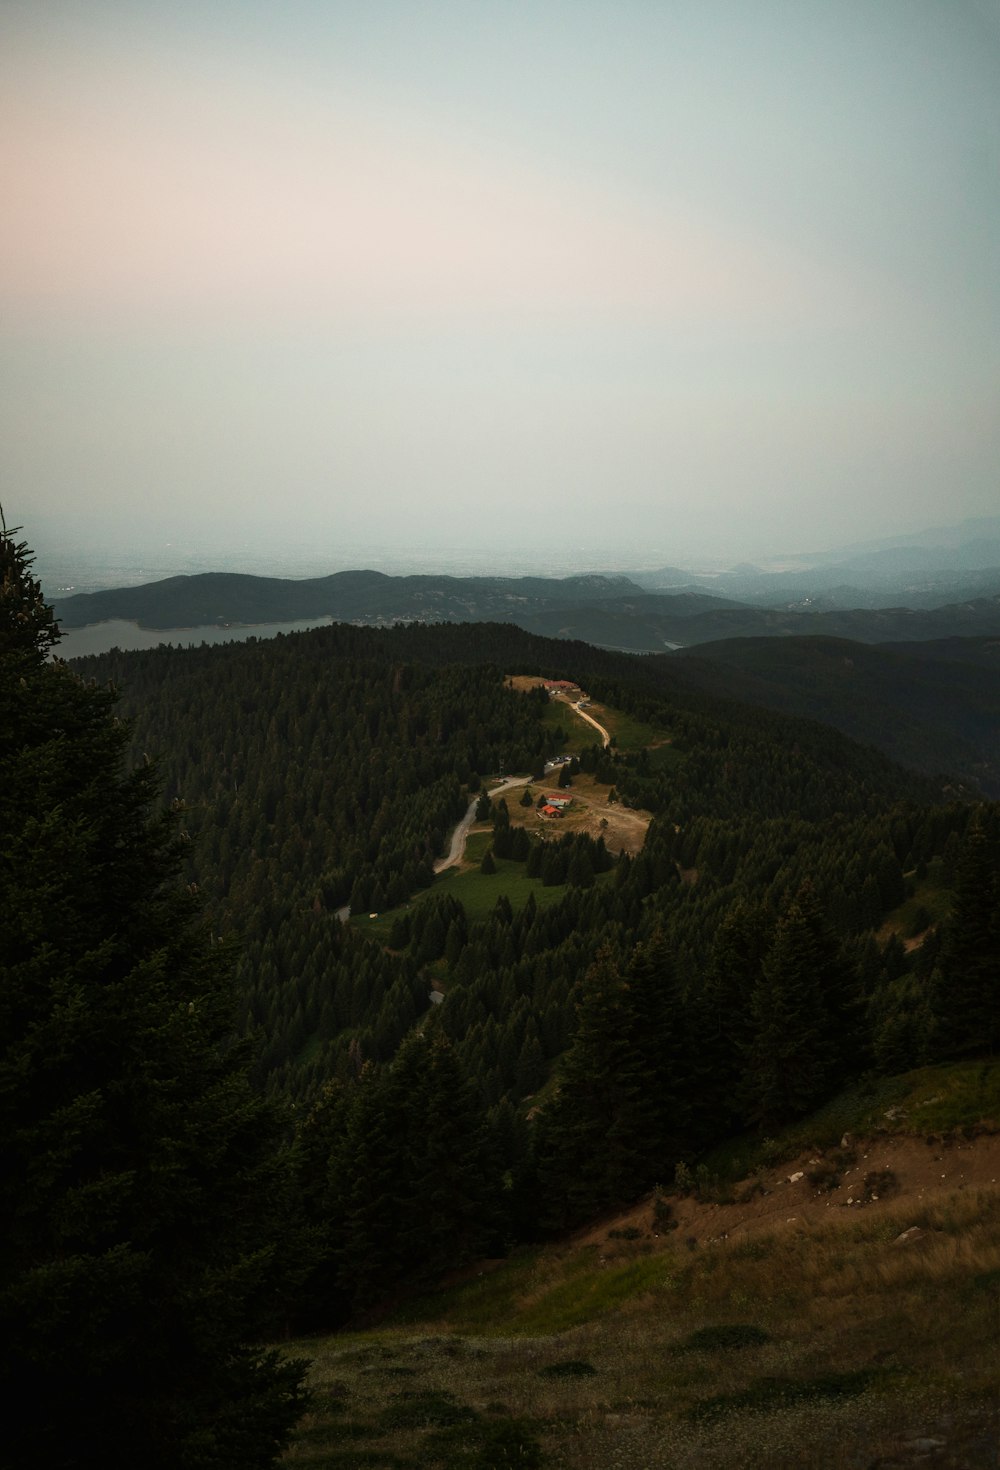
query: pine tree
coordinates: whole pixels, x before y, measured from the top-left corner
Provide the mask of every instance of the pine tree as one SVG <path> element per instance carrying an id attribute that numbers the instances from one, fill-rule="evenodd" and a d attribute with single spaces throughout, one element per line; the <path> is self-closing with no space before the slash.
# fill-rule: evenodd
<path id="1" fill-rule="evenodd" d="M 330 1238 L 339 1240 L 336 1278 L 343 1293 L 357 1309 L 377 1304 L 401 1280 L 428 1280 L 465 1261 L 482 1248 L 495 1227 L 497 1182 L 488 1172 L 483 1116 L 477 1100 L 435 1015 L 407 1037 L 390 1066 L 380 1071 L 368 1066 L 353 1093 L 343 1148 L 338 1152 L 337 1209 L 340 1215 L 327 1223 Z"/>
<path id="2" fill-rule="evenodd" d="M 543 1221 L 553 1229 L 566 1229 L 606 1206 L 633 1198 L 648 1183 L 653 1145 L 649 1136 L 650 1118 L 657 1110 L 648 1057 L 637 1044 L 638 1020 L 630 984 L 613 953 L 607 947 L 601 951 L 583 979 L 577 1013 L 577 1027 L 572 1043 L 561 1062 L 558 1092 L 539 1117 L 537 1142 Z"/>
<path id="3" fill-rule="evenodd" d="M 743 1125 L 740 1085 L 754 1030 L 751 1014 L 752 997 L 760 981 L 763 960 L 773 938 L 774 916 L 770 909 L 740 901 L 730 909 L 715 933 L 708 964 L 692 996 L 691 1021 L 695 1037 L 689 1060 L 693 1090 L 706 1135 L 721 1134 Z"/>
<path id="4" fill-rule="evenodd" d="M 953 910 L 943 938 L 934 1001 L 937 1024 L 936 1046 L 940 1055 L 955 1055 L 983 1050 L 993 1053 L 1000 1047 L 1000 806 L 980 807 L 969 826 L 958 860 Z"/>
<path id="5" fill-rule="evenodd" d="M 243 1054 L 234 1046 L 227 957 L 209 946 L 194 923 L 193 900 L 175 882 L 180 847 L 173 820 L 148 815 L 156 783 L 151 768 L 121 774 L 127 731 L 114 717 L 114 692 L 84 685 L 63 663 L 46 661 L 56 633 L 25 547 L 4 530 L 0 543 L 0 1054 L 0 1383 L 5 1399 L 4 1448 L 10 1464 L 260 1468 L 272 1465 L 301 1409 L 301 1370 L 251 1346 L 273 1318 L 280 1281 L 278 1245 L 289 1197 L 287 1170 L 277 1149 L 281 1120 L 249 1087 Z"/>
<path id="6" fill-rule="evenodd" d="M 828 1038 L 829 1019 L 815 971 L 814 935 L 799 905 L 794 902 L 780 920 L 751 1002 L 751 1014 L 754 1030 L 747 1060 L 745 1095 L 749 1120 L 771 1127 L 803 1115 L 821 1099 L 831 1068 L 831 1050 Z"/>

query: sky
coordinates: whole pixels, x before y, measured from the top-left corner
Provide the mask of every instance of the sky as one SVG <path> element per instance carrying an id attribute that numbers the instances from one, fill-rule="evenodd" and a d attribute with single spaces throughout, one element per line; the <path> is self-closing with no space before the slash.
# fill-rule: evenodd
<path id="1" fill-rule="evenodd" d="M 400 565 L 587 568 L 746 558 L 890 535 L 1000 511 L 1000 0 L 217 0 L 0 0 L 0 501 L 40 550 L 117 544 L 166 566 L 184 551 L 244 553 L 258 565 Z"/>

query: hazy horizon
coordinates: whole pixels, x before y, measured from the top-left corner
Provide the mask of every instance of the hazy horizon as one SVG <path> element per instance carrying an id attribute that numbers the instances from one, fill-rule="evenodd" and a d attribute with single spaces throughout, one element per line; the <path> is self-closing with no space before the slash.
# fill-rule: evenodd
<path id="1" fill-rule="evenodd" d="M 1000 501 L 1000 18 L 988 0 L 665 3 L 547 0 L 517 13 L 497 0 L 347 3 L 113 0 L 0 0 L 0 164 L 6 211 L 0 246 L 0 437 L 4 511 L 47 560 L 94 550 L 156 576 L 230 555 L 246 570 L 374 565 L 381 569 L 565 571 L 744 560 L 859 541 L 995 513 Z"/>
<path id="2" fill-rule="evenodd" d="M 564 577 L 594 573 L 639 575 L 673 565 L 694 577 L 726 572 L 743 563 L 723 557 L 689 556 L 668 564 L 653 546 L 640 555 L 593 557 L 567 543 L 526 553 L 495 548 L 373 545 L 342 543 L 337 551 L 290 540 L 261 550 L 235 543 L 216 547 L 190 542 L 141 543 L 125 538 L 117 544 L 88 541 L 86 535 L 66 536 L 54 525 L 50 534 L 33 535 L 34 528 L 22 528 L 36 560 L 34 568 L 47 598 L 146 584 L 175 576 L 214 572 L 230 572 L 295 580 L 327 576 L 338 571 L 375 570 L 394 577 L 421 574 L 461 577 Z M 776 548 L 753 563 L 765 571 L 806 570 L 815 562 L 846 560 L 853 554 L 890 546 L 922 545 L 939 548 L 938 570 L 949 568 L 948 547 L 962 545 L 966 552 L 980 540 L 993 547 L 1000 539 L 999 517 L 969 519 L 951 526 L 901 528 L 894 537 L 839 545 Z M 991 565 L 991 555 L 974 565 Z"/>

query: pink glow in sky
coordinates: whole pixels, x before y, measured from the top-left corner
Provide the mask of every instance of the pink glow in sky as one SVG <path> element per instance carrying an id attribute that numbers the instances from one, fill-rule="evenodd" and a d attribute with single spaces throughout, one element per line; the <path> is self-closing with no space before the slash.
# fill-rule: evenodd
<path id="1" fill-rule="evenodd" d="M 764 0 L 758 6 L 544 1 L 520 13 L 496 0 L 350 5 L 333 0 L 184 4 L 0 0 L 0 340 L 2 467 L 20 521 L 84 511 L 109 519 L 213 515 L 267 541 L 277 501 L 318 539 L 361 526 L 389 537 L 487 535 L 469 508 L 499 501 L 520 522 L 549 499 L 572 505 L 582 543 L 599 548 L 726 546 L 750 556 L 771 545 L 850 539 L 996 510 L 1000 362 L 1000 32 L 974 0 L 893 0 L 828 8 Z"/>
<path id="2" fill-rule="evenodd" d="M 599 316 L 610 313 L 684 323 L 828 319 L 863 306 L 858 286 L 799 257 L 794 249 L 703 214 L 682 198 L 636 199 L 612 179 L 568 178 L 526 162 L 464 148 L 418 120 L 380 116 L 346 93 L 304 103 L 294 90 L 256 87 L 254 76 L 184 78 L 154 68 L 140 77 L 105 62 L 94 71 L 78 63 L 28 87 L 16 74 L 4 91 L 0 184 L 13 209 L 0 242 L 0 303 L 15 316 L 163 315 L 178 311 L 253 319 L 290 313 L 353 318 L 508 311 Z"/>

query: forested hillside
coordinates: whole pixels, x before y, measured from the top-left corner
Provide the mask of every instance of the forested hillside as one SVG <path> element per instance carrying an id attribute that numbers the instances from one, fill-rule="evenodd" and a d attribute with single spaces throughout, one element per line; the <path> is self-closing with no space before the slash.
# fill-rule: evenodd
<path id="1" fill-rule="evenodd" d="M 946 912 L 972 808 L 826 727 L 711 698 L 681 682 L 665 659 L 633 659 L 534 638 L 506 625 L 370 630 L 336 626 L 265 643 L 117 655 L 78 663 L 84 678 L 120 683 L 136 756 L 159 762 L 168 802 L 182 806 L 188 882 L 200 892 L 212 935 L 237 941 L 242 1023 L 259 1040 L 258 1080 L 295 1101 L 304 1119 L 300 1160 L 305 1220 L 324 1242 L 303 1310 L 308 1320 L 329 1320 L 374 1300 L 393 1280 L 422 1275 L 523 1234 L 566 1227 L 605 1205 L 633 1197 L 734 1128 L 775 1126 L 805 1112 L 850 1078 L 982 1044 L 984 998 L 955 1011 L 950 998 L 963 937 L 932 921 Z M 435 897 L 432 862 L 468 801 L 497 770 L 538 772 L 563 742 L 541 692 L 515 693 L 503 680 L 512 671 L 570 678 L 653 738 L 582 749 L 577 766 L 654 817 L 640 855 L 615 857 L 585 838 L 528 839 L 515 804 L 495 803 L 493 849 L 507 873 L 527 873 L 556 903 L 507 899 L 502 872 L 488 917 L 472 918 L 450 894 Z M 396 914 L 387 945 L 337 914 L 345 906 Z M 978 815 L 965 846 L 993 873 L 997 838 Z M 960 906 L 987 903 L 983 887 L 963 889 Z M 881 926 L 894 910 L 906 915 L 891 932 Z M 420 1219 L 419 1245 L 406 1220 Z"/>
<path id="2" fill-rule="evenodd" d="M 930 774 L 954 774 L 973 792 L 996 798 L 1000 793 L 1000 645 L 995 638 L 954 638 L 941 643 L 901 643 L 878 648 L 837 637 L 740 638 L 702 645 L 675 655 L 686 677 L 695 687 L 821 720 L 857 739 L 874 745 L 902 763 Z"/>

